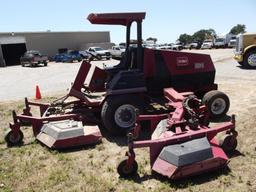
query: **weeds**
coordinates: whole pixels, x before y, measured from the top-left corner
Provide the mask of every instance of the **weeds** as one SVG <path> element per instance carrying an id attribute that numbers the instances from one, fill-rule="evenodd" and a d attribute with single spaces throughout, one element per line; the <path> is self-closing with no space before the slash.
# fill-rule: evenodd
<path id="1" fill-rule="evenodd" d="M 198 191 L 255 191 L 256 187 L 256 183 L 253 179 L 256 171 L 256 167 L 255 144 L 249 145 L 250 141 L 254 141 L 254 135 L 253 129 L 249 129 L 255 123 L 249 124 L 248 118 L 254 119 L 255 110 L 250 113 L 245 119 L 241 118 L 237 126 L 239 132 L 240 146 L 244 148 L 241 150 L 246 155 L 232 158 L 229 165 L 231 172 L 225 175 L 215 176 L 207 173 L 208 179 L 202 179 L 203 181 L 188 180 L 180 183 L 172 182 L 165 178 L 152 176 L 151 171 L 148 150 L 140 149 L 136 150 L 136 159 L 139 165 L 138 178 L 128 180 L 120 179 L 116 171 L 116 164 L 117 160 L 123 157 L 127 147 L 123 148 L 106 140 L 93 148 L 86 148 L 85 150 L 68 152 L 62 153 L 63 152 L 54 151 L 42 146 L 36 142 L 31 130 L 22 128 L 24 132 L 25 142 L 25 146 L 11 148 L 7 148 L 3 138 L 5 129 L 8 129 L 8 123 L 12 120 L 11 115 L 12 108 L 18 111 L 22 111 L 24 101 L 12 103 L 0 104 L 0 192 L 21 191 L 94 191 L 100 192 L 111 191 L 147 191 L 166 192 L 177 191 L 182 192 L 189 191 L 193 192 Z M 55 97 L 44 99 L 44 102 L 55 99 Z"/>

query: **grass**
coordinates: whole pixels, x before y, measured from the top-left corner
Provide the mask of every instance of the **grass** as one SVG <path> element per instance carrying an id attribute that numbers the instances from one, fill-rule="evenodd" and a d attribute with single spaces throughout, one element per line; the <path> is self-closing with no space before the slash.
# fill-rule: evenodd
<path id="1" fill-rule="evenodd" d="M 238 155 L 231 158 L 229 165 L 230 170 L 222 170 L 179 181 L 171 182 L 167 179 L 163 177 L 153 175 L 151 172 L 148 149 L 136 149 L 136 157 L 139 167 L 138 175 L 133 179 L 128 180 L 120 179 L 116 171 L 116 166 L 127 150 L 127 146 L 121 146 L 113 139 L 103 139 L 103 142 L 93 147 L 85 148 L 69 151 L 57 151 L 51 150 L 35 141 L 31 128 L 25 127 L 21 127 L 24 134 L 24 145 L 20 147 L 7 148 L 4 139 L 4 133 L 8 128 L 9 121 L 12 120 L 11 113 L 12 109 L 17 110 L 17 114 L 21 112 L 23 107 L 23 101 L 19 101 L 12 103 L 0 103 L 0 192 L 19 191 L 73 191 L 95 191 L 100 192 L 111 191 L 120 191 L 124 192 L 137 191 L 146 191 L 167 192 L 176 191 L 180 192 L 187 191 L 191 192 L 204 191 L 218 192 L 221 191 L 256 191 L 256 183 L 255 179 L 256 167 L 256 147 L 255 138 L 256 132 L 254 120 L 256 117 L 256 107 L 250 109 L 250 111 L 242 110 L 238 110 L 241 108 L 230 109 L 238 114 L 237 121 L 237 129 L 239 133 L 238 142 Z M 239 107 L 243 97 L 238 100 L 234 92 L 229 92 L 233 105 Z M 44 99 L 45 102 L 55 99 L 55 97 Z M 249 95 L 243 100 L 250 101 Z M 227 91 L 233 87 L 228 86 Z"/>

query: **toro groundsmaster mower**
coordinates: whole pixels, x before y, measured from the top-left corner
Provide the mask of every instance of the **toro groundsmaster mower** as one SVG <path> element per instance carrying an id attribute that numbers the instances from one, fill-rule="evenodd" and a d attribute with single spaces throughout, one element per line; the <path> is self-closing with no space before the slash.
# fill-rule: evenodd
<path id="1" fill-rule="evenodd" d="M 142 47 L 142 21 L 145 17 L 145 13 L 117 13 L 97 14 L 91 13 L 87 19 L 93 24 L 98 24 L 121 25 L 126 26 L 126 51 L 119 64 L 111 68 L 106 68 L 102 69 L 87 61 L 83 61 L 81 65 L 71 89 L 67 95 L 49 104 L 43 104 L 31 102 L 26 99 L 26 107 L 21 115 L 17 115 L 13 113 L 14 122 L 9 125 L 11 129 L 6 138 L 7 143 L 11 145 L 19 144 L 22 140 L 22 133 L 20 130 L 21 123 L 31 123 L 33 127 L 34 135 L 42 142 L 53 148 L 56 141 L 68 139 L 72 141 L 76 139 L 77 135 L 85 139 L 76 144 L 80 144 L 87 143 L 87 137 L 83 136 L 82 132 L 74 133 L 79 123 L 81 132 L 83 126 L 88 125 L 95 125 L 95 132 L 99 135 L 97 125 L 99 121 L 103 121 L 104 126 L 113 134 L 117 135 L 126 133 L 134 124 L 136 118 L 135 109 L 138 109 L 141 114 L 146 114 L 150 111 L 158 110 L 152 103 L 160 104 L 167 102 L 163 95 L 163 89 L 167 87 L 172 87 L 179 91 L 193 91 L 202 100 L 209 110 L 210 116 L 214 118 L 224 115 L 229 110 L 229 98 L 223 93 L 216 90 L 218 86 L 214 83 L 215 75 L 215 68 L 209 55 L 166 50 L 158 50 Z M 137 46 L 130 46 L 130 34 L 131 26 L 134 21 L 137 25 Z M 40 106 L 41 117 L 33 117 L 30 111 L 30 106 Z M 58 134 L 67 136 L 61 138 Z M 66 143 L 65 147 L 73 144 Z M 51 137 L 51 144 L 47 144 Z M 69 127 L 64 130 L 63 126 Z M 163 105 L 162 109 L 167 110 Z M 58 145 L 60 148 L 65 146 Z M 74 122 L 70 124 L 69 120 Z"/>
<path id="2" fill-rule="evenodd" d="M 235 129 L 235 116 L 232 115 L 230 122 L 226 122 L 220 125 L 213 127 L 209 127 L 209 116 L 206 108 L 196 96 L 191 93 L 179 93 L 170 87 L 164 90 L 165 97 L 168 100 L 167 107 L 171 109 L 171 112 L 167 114 L 143 115 L 139 115 L 134 129 L 128 135 L 128 146 L 129 150 L 126 153 L 127 158 L 121 161 L 117 168 L 119 175 L 124 178 L 133 176 L 137 173 L 138 165 L 135 159 L 135 148 L 149 147 L 151 169 L 155 172 L 174 180 L 205 172 L 223 167 L 227 164 L 228 160 L 226 153 L 234 151 L 237 145 L 237 133 Z M 153 133 L 150 140 L 137 141 L 133 141 L 134 134 L 138 136 L 140 129 L 140 121 L 147 120 L 151 122 L 150 126 Z M 222 136 L 222 140 L 218 142 L 215 136 L 222 131 L 226 134 Z"/>

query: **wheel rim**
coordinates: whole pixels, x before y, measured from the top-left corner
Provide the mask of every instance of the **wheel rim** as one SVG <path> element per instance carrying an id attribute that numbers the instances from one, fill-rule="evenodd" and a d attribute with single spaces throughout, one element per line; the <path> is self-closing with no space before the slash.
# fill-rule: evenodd
<path id="1" fill-rule="evenodd" d="M 11 143 L 15 143 L 19 142 L 21 136 L 19 133 L 16 138 L 13 133 L 12 131 L 9 136 L 9 139 Z"/>
<path id="2" fill-rule="evenodd" d="M 251 54 L 248 58 L 248 64 L 251 66 L 256 66 L 256 53 Z"/>
<path id="3" fill-rule="evenodd" d="M 129 104 L 125 104 L 117 108 L 117 109 L 114 116 L 115 121 L 118 126 L 122 128 L 128 128 L 134 125 L 135 121 L 135 108 L 134 106 Z"/>
<path id="4" fill-rule="evenodd" d="M 224 112 L 225 108 L 226 108 L 226 104 L 225 100 L 221 98 L 218 98 L 214 100 L 211 106 L 211 110 L 213 114 L 218 115 Z"/>

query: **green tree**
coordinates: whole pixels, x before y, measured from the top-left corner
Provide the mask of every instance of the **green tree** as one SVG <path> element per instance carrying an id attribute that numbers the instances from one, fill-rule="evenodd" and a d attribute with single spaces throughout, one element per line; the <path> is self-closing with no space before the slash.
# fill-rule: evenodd
<path id="1" fill-rule="evenodd" d="M 205 40 L 206 36 L 206 30 L 202 29 L 194 33 L 192 37 L 193 37 L 193 40 L 198 42 L 201 43 Z"/>
<path id="2" fill-rule="evenodd" d="M 192 42 L 192 36 L 185 33 L 183 34 L 181 34 L 178 39 L 178 41 L 182 44 L 187 44 Z"/>
<path id="3" fill-rule="evenodd" d="M 210 39 L 214 39 L 218 36 L 217 35 L 214 29 L 211 28 L 207 30 L 207 33 Z"/>
<path id="4" fill-rule="evenodd" d="M 212 39 L 216 38 L 216 34 L 215 30 L 210 28 L 211 29 L 202 29 L 194 33 L 192 37 L 193 39 L 193 41 L 197 41 L 197 42 L 201 43 L 206 39 Z"/>
<path id="5" fill-rule="evenodd" d="M 246 26 L 243 24 L 237 24 L 237 25 L 231 28 L 230 33 L 236 35 L 240 33 L 245 33 L 246 31 Z"/>

